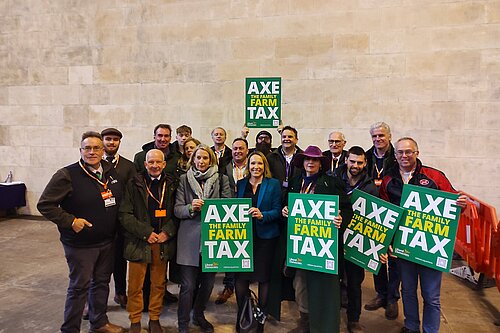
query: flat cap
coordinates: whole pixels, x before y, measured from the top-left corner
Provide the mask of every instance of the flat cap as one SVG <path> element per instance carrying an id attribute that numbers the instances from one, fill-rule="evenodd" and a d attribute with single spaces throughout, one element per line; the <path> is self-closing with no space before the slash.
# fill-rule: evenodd
<path id="1" fill-rule="evenodd" d="M 104 137 L 106 135 L 113 135 L 117 136 L 121 139 L 123 136 L 121 132 L 118 129 L 114 128 L 106 128 L 101 132 L 101 136 Z"/>

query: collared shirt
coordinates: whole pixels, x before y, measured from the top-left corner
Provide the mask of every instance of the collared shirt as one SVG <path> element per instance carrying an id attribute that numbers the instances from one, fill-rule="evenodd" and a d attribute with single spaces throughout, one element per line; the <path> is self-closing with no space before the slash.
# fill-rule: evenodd
<path id="1" fill-rule="evenodd" d="M 221 150 L 217 150 L 214 145 L 215 154 L 217 158 L 217 160 L 218 162 L 220 158 L 224 156 L 224 154 L 226 146 L 224 145 L 222 149 Z"/>
<path id="2" fill-rule="evenodd" d="M 154 177 L 148 174 L 151 181 L 156 180 L 160 181 L 161 179 L 161 173 L 158 177 Z"/>
<path id="3" fill-rule="evenodd" d="M 119 159 L 118 154 L 112 155 L 106 155 L 106 153 L 103 157 L 103 159 L 113 164 Z"/>
<path id="4" fill-rule="evenodd" d="M 235 181 L 235 183 L 240 180 L 244 178 L 244 172 L 246 168 L 247 164 L 246 163 L 241 167 L 236 166 L 234 162 L 233 163 L 233 178 Z"/>
<path id="5" fill-rule="evenodd" d="M 102 177 L 103 173 L 103 169 L 101 164 L 99 164 L 99 168 L 95 169 L 93 167 L 89 166 L 88 165 L 89 170 L 95 174 L 98 172 L 99 172 Z"/>

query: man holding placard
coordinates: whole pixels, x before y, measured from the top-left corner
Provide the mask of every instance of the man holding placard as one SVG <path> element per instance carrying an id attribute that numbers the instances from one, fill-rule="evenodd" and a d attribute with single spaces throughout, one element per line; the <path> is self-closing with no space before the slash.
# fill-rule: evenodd
<path id="1" fill-rule="evenodd" d="M 346 191 L 349 197 L 352 195 L 353 191 L 358 190 L 368 193 L 374 196 L 378 196 L 378 189 L 369 175 L 366 169 L 366 157 L 364 149 L 358 146 L 352 146 L 346 154 L 345 163 L 342 163 L 336 170 L 338 176 L 344 183 L 346 187 Z M 359 321 L 361 310 L 362 295 L 361 290 L 361 285 L 364 279 L 365 273 L 363 267 L 345 259 L 344 263 L 345 267 L 348 303 L 347 307 L 348 329 L 350 333 L 363 331 Z M 344 235 L 344 245 L 349 237 L 350 233 Z M 356 243 L 356 238 L 353 237 L 353 243 Z"/>
<path id="2" fill-rule="evenodd" d="M 420 279 L 421 292 L 424 300 L 422 327 L 425 333 L 438 332 L 440 323 L 440 295 L 442 272 L 448 265 L 446 256 L 450 257 L 451 253 L 446 254 L 446 250 L 453 251 L 453 244 L 459 217 L 459 210 L 456 206 L 463 208 L 467 205 L 467 197 L 461 193 L 453 195 L 441 192 L 457 193 L 445 175 L 438 170 L 422 165 L 421 161 L 417 158 L 419 154 L 417 142 L 409 137 L 403 137 L 396 142 L 395 153 L 398 165 L 389 170 L 383 180 L 380 190 L 380 198 L 395 204 L 400 204 L 403 208 L 407 208 L 406 215 L 401 222 L 394 238 L 394 244 L 395 252 L 400 259 L 398 265 L 402 283 L 402 292 L 405 320 L 405 326 L 401 329 L 402 333 L 420 332 L 420 324 L 417 293 L 417 287 Z M 421 256 L 421 252 L 426 252 L 430 258 L 432 254 L 440 253 L 436 263 L 433 267 L 430 261 Z M 455 232 L 450 231 L 454 227 Z"/>
<path id="3" fill-rule="evenodd" d="M 394 148 L 391 142 L 392 137 L 389 125 L 384 122 L 378 122 L 370 125 L 370 136 L 374 145 L 366 152 L 367 166 L 366 166 L 368 173 L 372 178 L 377 187 L 380 187 L 383 178 L 391 168 L 397 164 L 394 154 Z M 398 273 L 397 262 L 395 259 L 390 257 L 387 265 L 383 265 L 377 274 L 373 275 L 374 284 L 377 295 L 364 306 L 365 310 L 373 311 L 385 306 L 385 315 L 388 320 L 395 320 L 398 316 L 398 301 L 400 297 L 399 289 L 400 285 L 400 278 Z"/>

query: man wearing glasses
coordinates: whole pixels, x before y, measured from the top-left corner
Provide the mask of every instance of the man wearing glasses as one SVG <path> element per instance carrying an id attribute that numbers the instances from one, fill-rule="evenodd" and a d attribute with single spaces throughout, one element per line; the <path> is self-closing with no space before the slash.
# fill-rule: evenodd
<path id="1" fill-rule="evenodd" d="M 422 327 L 424 332 L 435 333 L 439 332 L 440 318 L 440 293 L 442 272 L 402 259 L 398 259 L 398 266 L 402 284 L 402 292 L 405 320 L 401 333 L 407 333 L 420 332 L 419 306 L 416 287 L 420 284 L 421 293 L 424 302 Z M 401 200 L 403 185 L 408 184 L 450 192 L 457 193 L 442 171 L 430 167 L 424 166 L 418 158 L 419 154 L 417 142 L 413 138 L 403 137 L 396 142 L 395 156 L 398 164 L 389 170 L 384 178 L 380 188 L 380 198 L 399 206 Z M 467 202 L 467 196 L 461 193 L 456 202 L 457 206 L 465 209 Z"/>
<path id="2" fill-rule="evenodd" d="M 79 333 L 86 299 L 89 301 L 90 333 L 119 333 L 124 332 L 123 328 L 110 323 L 106 314 L 110 277 L 113 270 L 113 241 L 116 234 L 118 206 L 122 198 L 122 187 L 115 170 L 110 163 L 101 163 L 104 152 L 102 138 L 99 133 L 90 131 L 82 134 L 80 153 L 80 160 L 57 171 L 44 189 L 37 206 L 42 215 L 57 225 L 69 269 L 69 286 L 67 292 L 64 314 L 64 321 L 61 327 L 63 333 Z"/>
<path id="3" fill-rule="evenodd" d="M 342 165 L 345 164 L 346 156 L 347 158 L 348 152 L 344 148 L 346 144 L 344 133 L 334 131 L 329 134 L 328 143 L 330 149 L 323 152 L 323 156 L 327 156 L 330 168 L 326 173 L 330 175 L 334 175 L 336 170 Z"/>

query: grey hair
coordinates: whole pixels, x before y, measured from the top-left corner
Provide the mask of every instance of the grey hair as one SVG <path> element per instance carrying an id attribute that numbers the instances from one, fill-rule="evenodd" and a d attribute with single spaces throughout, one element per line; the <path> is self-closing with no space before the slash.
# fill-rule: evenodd
<path id="1" fill-rule="evenodd" d="M 372 134 L 374 130 L 381 128 L 385 129 L 388 133 L 389 134 L 391 134 L 391 131 L 389 125 L 384 122 L 379 122 L 372 124 L 370 127 L 370 134 Z"/>

